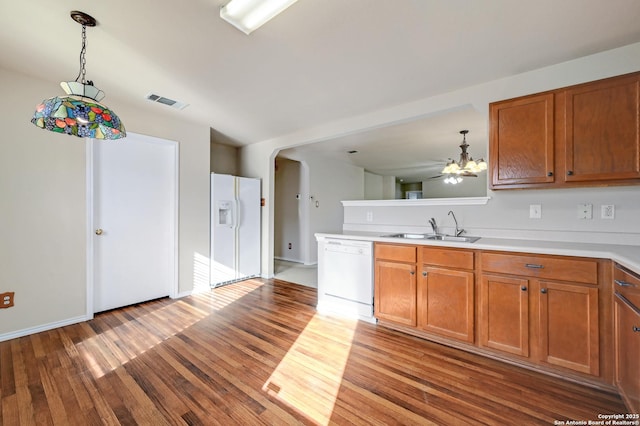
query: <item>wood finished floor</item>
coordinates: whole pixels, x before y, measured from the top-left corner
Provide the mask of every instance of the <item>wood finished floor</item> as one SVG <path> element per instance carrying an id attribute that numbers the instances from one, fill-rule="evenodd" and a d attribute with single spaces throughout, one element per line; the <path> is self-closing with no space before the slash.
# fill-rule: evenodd
<path id="1" fill-rule="evenodd" d="M 516 425 L 554 424 L 554 420 L 597 420 L 597 414 L 626 412 L 619 397 L 455 350 L 365 323 L 316 315 L 316 289 L 274 280 L 249 280 L 178 300 L 163 299 L 100 314 L 94 320 L 0 343 L 0 425 L 165 425 L 342 424 L 377 425 L 410 424 L 473 425 L 477 424 Z"/>

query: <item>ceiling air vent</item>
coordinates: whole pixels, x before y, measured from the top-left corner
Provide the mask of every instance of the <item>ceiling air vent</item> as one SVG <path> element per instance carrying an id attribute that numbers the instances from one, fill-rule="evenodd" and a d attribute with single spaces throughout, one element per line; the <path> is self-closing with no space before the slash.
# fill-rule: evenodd
<path id="1" fill-rule="evenodd" d="M 188 106 L 189 104 L 171 99 L 158 95 L 152 93 L 148 93 L 145 98 L 150 101 L 160 103 L 171 107 L 175 109 L 181 110 Z"/>

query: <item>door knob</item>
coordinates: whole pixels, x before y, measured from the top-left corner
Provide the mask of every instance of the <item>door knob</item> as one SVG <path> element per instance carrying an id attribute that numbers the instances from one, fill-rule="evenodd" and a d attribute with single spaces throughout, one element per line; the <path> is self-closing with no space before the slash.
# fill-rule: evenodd
<path id="1" fill-rule="evenodd" d="M 99 228 L 95 230 L 95 234 L 97 235 L 101 235 L 103 234 L 103 230 Z"/>

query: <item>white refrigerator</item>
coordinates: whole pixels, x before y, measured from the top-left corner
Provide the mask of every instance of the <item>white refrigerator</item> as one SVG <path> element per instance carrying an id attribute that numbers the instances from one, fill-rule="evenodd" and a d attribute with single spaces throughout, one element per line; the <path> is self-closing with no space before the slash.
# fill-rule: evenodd
<path id="1" fill-rule="evenodd" d="M 261 200 L 260 179 L 239 177 L 228 175 L 211 173 L 211 182 L 210 286 L 214 287 L 254 277 L 260 276 L 261 268 L 260 249 L 261 227 Z"/>

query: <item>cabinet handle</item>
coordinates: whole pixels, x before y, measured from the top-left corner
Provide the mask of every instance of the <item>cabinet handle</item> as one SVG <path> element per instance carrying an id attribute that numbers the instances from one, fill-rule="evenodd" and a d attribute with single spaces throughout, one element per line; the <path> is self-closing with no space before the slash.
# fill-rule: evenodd
<path id="1" fill-rule="evenodd" d="M 427 272 L 425 270 L 424 272 L 423 270 L 422 275 L 426 277 L 427 276 Z"/>
<path id="2" fill-rule="evenodd" d="M 552 175 L 553 177 L 553 171 L 552 173 L 551 171 L 547 173 L 547 176 L 551 177 Z"/>
<path id="3" fill-rule="evenodd" d="M 529 263 L 525 264 L 526 269 L 527 268 L 534 269 L 543 269 L 544 267 L 543 265 L 537 264 L 530 264 Z"/>
<path id="4" fill-rule="evenodd" d="M 633 332 L 640 332 L 640 327 L 634 326 L 633 327 Z"/>
<path id="5" fill-rule="evenodd" d="M 634 284 L 624 281 L 616 279 L 614 279 L 614 283 L 619 286 L 624 287 L 633 287 L 634 285 Z"/>
<path id="6" fill-rule="evenodd" d="M 540 290 L 542 294 L 546 294 L 547 293 L 547 289 L 545 288 L 543 288 Z"/>
<path id="7" fill-rule="evenodd" d="M 411 276 L 412 275 L 415 275 L 415 271 L 410 271 Z"/>
<path id="8" fill-rule="evenodd" d="M 525 286 L 521 286 L 521 290 L 524 291 L 528 290 L 527 289 L 527 287 Z"/>
<path id="9" fill-rule="evenodd" d="M 567 170 L 567 175 L 570 176 L 574 175 L 573 174 L 573 171 L 569 170 L 568 172 Z"/>

